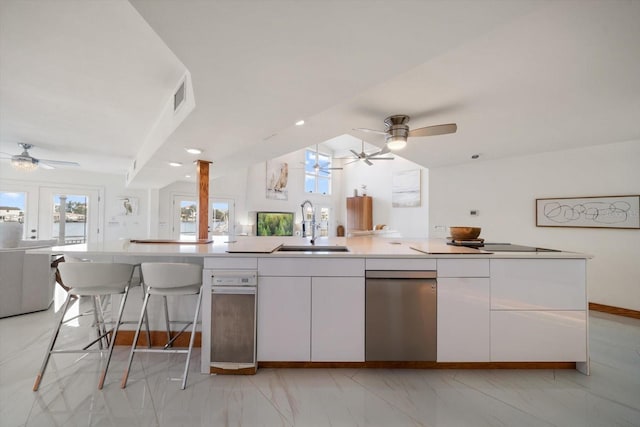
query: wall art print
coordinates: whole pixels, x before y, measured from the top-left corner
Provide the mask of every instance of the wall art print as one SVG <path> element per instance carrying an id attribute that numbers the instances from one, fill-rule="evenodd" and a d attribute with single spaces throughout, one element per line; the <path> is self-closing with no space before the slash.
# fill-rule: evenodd
<path id="1" fill-rule="evenodd" d="M 580 197 L 558 198 L 548 198 L 536 199 L 536 226 L 543 227 L 575 227 L 600 228 L 640 229 L 640 195 L 625 195 L 622 196 Z"/>
<path id="2" fill-rule="evenodd" d="M 266 161 L 266 199 L 288 200 L 288 191 L 287 187 L 288 181 L 288 165 L 286 162 L 270 161 Z"/>
<path id="3" fill-rule="evenodd" d="M 420 206 L 421 200 L 421 174 L 419 169 L 406 171 L 394 172 L 392 179 L 392 207 L 416 207 Z"/>

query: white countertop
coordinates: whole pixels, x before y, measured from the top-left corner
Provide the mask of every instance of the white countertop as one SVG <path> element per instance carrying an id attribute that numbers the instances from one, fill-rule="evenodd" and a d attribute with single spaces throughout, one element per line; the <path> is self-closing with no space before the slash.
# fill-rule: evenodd
<path id="1" fill-rule="evenodd" d="M 237 238 L 235 242 L 227 243 L 226 237 L 215 239 L 211 244 L 177 243 L 132 243 L 127 240 L 112 241 L 95 244 L 87 244 L 60 246 L 44 249 L 34 249 L 33 252 L 75 253 L 87 255 L 94 254 L 128 255 L 193 256 L 227 256 L 231 257 L 254 256 L 285 257 L 358 257 L 411 258 L 504 258 L 591 258 L 590 255 L 571 252 L 500 252 L 492 253 L 481 250 L 447 245 L 445 239 L 418 239 L 384 238 L 374 236 L 317 238 L 316 246 L 347 246 L 350 252 L 275 252 L 281 245 L 312 246 L 308 238 L 294 237 L 251 237 L 243 236 Z"/>

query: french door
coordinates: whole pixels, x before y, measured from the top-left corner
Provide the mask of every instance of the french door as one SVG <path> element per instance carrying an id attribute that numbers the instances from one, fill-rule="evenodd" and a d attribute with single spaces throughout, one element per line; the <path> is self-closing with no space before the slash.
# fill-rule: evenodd
<path id="1" fill-rule="evenodd" d="M 232 240 L 235 235 L 234 221 L 235 211 L 234 199 L 220 198 L 211 198 L 209 201 L 208 235 L 211 239 L 223 241 Z M 175 195 L 173 198 L 173 215 L 172 238 L 183 240 L 195 240 L 197 235 L 197 198 L 192 195 Z"/>
<path id="2" fill-rule="evenodd" d="M 40 191 L 38 207 L 38 221 L 39 227 L 37 235 L 39 239 L 58 239 L 58 245 L 97 242 L 103 238 L 100 228 L 100 208 L 101 200 L 100 189 L 53 187 L 40 187 Z"/>

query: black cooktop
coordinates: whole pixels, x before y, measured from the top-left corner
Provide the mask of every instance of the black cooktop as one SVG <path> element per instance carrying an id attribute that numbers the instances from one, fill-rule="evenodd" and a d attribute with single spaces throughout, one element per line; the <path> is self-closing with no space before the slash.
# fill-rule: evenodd
<path id="1" fill-rule="evenodd" d="M 493 252 L 560 252 L 559 250 L 527 246 L 513 244 L 507 243 L 484 243 L 483 245 L 477 246 L 469 246 L 476 248 Z"/>

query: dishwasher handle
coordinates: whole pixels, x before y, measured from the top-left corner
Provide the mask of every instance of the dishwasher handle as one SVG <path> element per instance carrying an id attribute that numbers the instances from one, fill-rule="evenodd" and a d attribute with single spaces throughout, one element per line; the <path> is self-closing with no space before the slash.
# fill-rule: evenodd
<path id="1" fill-rule="evenodd" d="M 418 270 L 414 271 L 408 270 L 368 270 L 364 273 L 366 278 L 394 279 L 435 279 L 437 275 L 436 271 L 432 270 Z"/>

